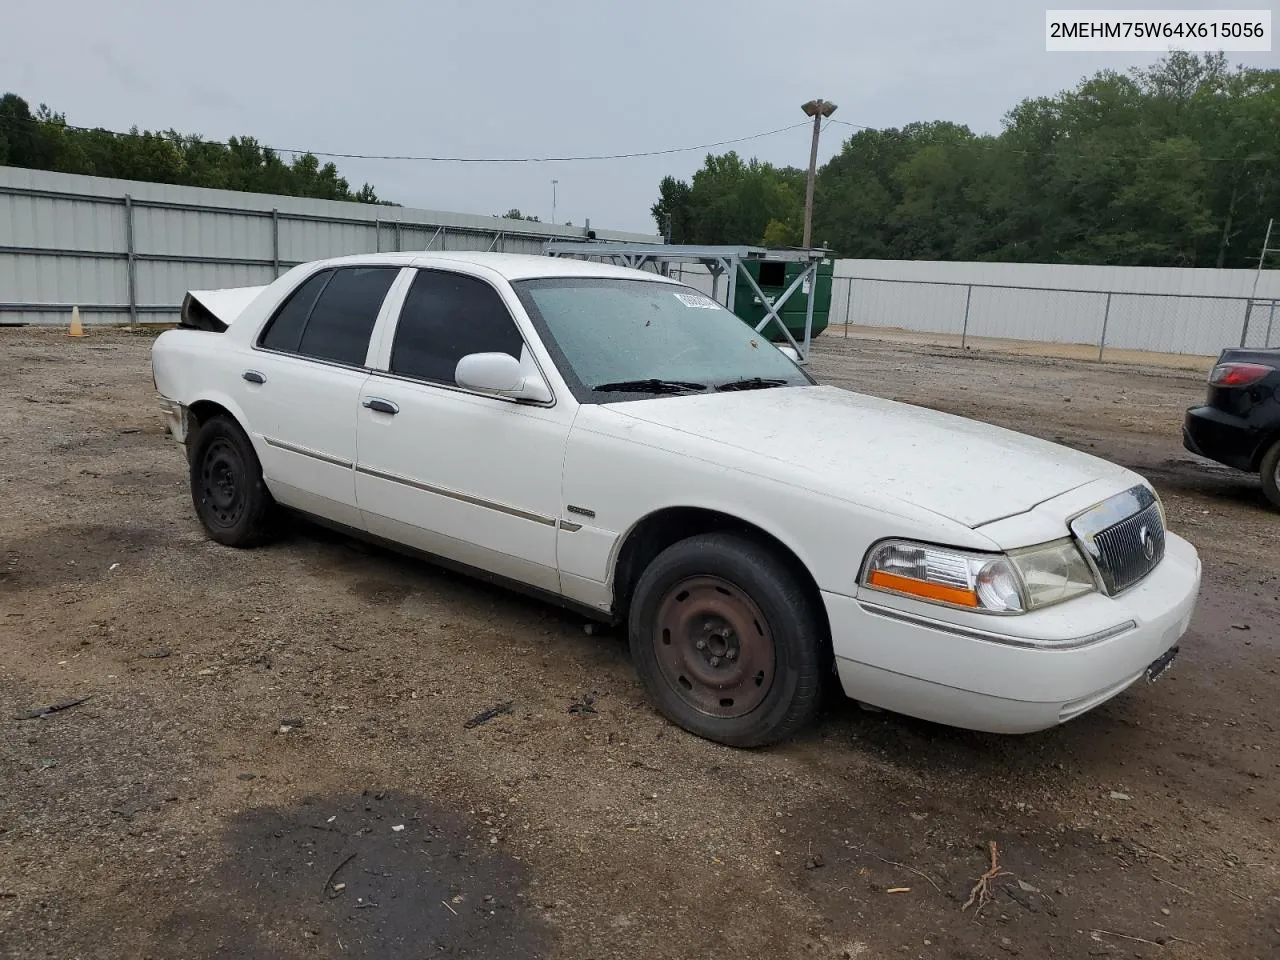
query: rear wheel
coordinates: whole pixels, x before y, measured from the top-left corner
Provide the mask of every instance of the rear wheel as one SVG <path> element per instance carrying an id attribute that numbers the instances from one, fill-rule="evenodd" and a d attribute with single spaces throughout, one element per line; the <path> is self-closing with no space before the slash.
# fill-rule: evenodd
<path id="1" fill-rule="evenodd" d="M 272 532 L 274 503 L 263 481 L 261 466 L 248 437 L 234 420 L 222 415 L 212 417 L 198 428 L 190 444 L 190 482 L 193 502 L 198 516 L 212 539 L 224 545 L 249 548 L 266 540 Z"/>
<path id="2" fill-rule="evenodd" d="M 1280 439 L 1270 449 L 1264 457 L 1261 466 L 1261 478 L 1264 492 L 1273 506 L 1280 508 Z"/>
<path id="3" fill-rule="evenodd" d="M 654 704 L 669 720 L 702 737 L 733 746 L 754 747 L 782 740 L 806 725 L 819 710 L 825 635 L 812 598 L 793 571 L 766 547 L 747 538 L 728 534 L 705 534 L 686 539 L 664 550 L 643 573 L 632 601 L 629 628 L 632 657 Z"/>

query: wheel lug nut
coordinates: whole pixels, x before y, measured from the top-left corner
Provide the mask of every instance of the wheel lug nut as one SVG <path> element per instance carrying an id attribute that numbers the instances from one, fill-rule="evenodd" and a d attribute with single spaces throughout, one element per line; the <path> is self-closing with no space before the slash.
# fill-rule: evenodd
<path id="1" fill-rule="evenodd" d="M 716 656 L 712 656 L 710 659 L 710 665 L 714 667 L 718 666 L 720 663 L 720 657 Z"/>
<path id="2" fill-rule="evenodd" d="M 696 648 L 699 650 L 703 650 L 707 647 L 706 641 L 702 639 L 698 639 L 695 644 Z"/>
<path id="3" fill-rule="evenodd" d="M 726 659 L 733 660 L 737 658 L 737 649 L 729 649 L 726 653 Z"/>
<path id="4" fill-rule="evenodd" d="M 714 625 L 711 620 L 704 621 L 703 630 L 706 633 L 710 633 L 714 630 Z"/>

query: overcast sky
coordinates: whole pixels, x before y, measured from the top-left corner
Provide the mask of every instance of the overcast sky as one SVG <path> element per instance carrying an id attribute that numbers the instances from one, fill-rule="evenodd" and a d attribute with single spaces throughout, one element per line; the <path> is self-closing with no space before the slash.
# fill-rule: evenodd
<path id="1" fill-rule="evenodd" d="M 689 146 L 750 135 L 804 121 L 799 104 L 817 96 L 837 102 L 836 119 L 880 127 L 945 119 L 995 133 L 1005 112 L 1021 98 L 1056 93 L 1097 70 L 1152 63 L 1156 54 L 1045 53 L 1043 4 L 1017 0 L 842 0 L 383 0 L 225 0 L 201 5 L 162 0 L 44 0 L 8 8 L 0 87 L 67 113 L 69 123 L 110 128 L 172 128 L 216 139 L 249 134 L 269 145 L 348 153 L 510 157 L 618 153 Z M 386 198 L 411 206 L 478 214 L 502 213 L 513 207 L 548 220 L 554 179 L 558 179 L 556 220 L 652 233 L 649 209 L 663 175 L 690 176 L 706 153 L 593 162 L 476 164 L 336 160 L 354 189 L 367 179 Z M 779 164 L 807 165 L 810 131 L 797 128 L 732 148 Z M 1275 0 L 1241 0 L 1113 4 L 1085 1 L 1091 8 L 1264 8 Z M 819 159 L 829 158 L 852 131 L 835 124 L 824 135 Z M 1235 62 L 1280 67 L 1280 52 L 1230 55 Z"/>

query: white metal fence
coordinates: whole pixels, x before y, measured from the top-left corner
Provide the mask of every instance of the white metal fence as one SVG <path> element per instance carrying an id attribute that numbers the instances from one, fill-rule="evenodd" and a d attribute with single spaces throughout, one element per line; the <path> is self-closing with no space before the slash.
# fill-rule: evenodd
<path id="1" fill-rule="evenodd" d="M 829 322 L 838 336 L 844 326 L 900 330 L 965 344 L 972 339 L 1001 339 L 1097 347 L 1101 360 L 1113 349 L 1214 357 L 1225 346 L 1280 346 L 1280 270 L 1231 270 L 910 261 L 837 260 Z M 686 267 L 676 275 L 710 295 L 711 277 L 697 267 Z"/>
<path id="2" fill-rule="evenodd" d="M 173 322 L 186 290 L 264 284 L 299 262 L 354 253 L 408 250 L 486 250 L 541 254 L 546 239 L 585 240 L 589 229 L 386 206 L 263 195 L 71 175 L 0 166 L 0 323 L 65 323 L 72 306 L 79 306 L 84 323 Z M 656 243 L 656 236 L 598 229 L 596 238 Z"/>
<path id="3" fill-rule="evenodd" d="M 1224 347 L 1246 345 L 1256 347 L 1280 345 L 1280 323 L 1275 319 L 1277 300 L 1202 294 L 1144 293 L 968 284 L 954 282 L 885 280 L 877 278 L 837 277 L 834 284 L 831 323 L 890 328 L 958 337 L 962 345 L 972 339 L 990 338 L 1096 346 L 1101 360 L 1109 349 L 1210 356 Z"/>

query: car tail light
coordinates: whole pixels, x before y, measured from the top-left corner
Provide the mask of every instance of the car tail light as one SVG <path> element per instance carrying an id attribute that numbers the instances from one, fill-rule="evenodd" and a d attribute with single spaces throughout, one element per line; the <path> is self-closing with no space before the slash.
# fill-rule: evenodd
<path id="1" fill-rule="evenodd" d="M 1210 374 L 1209 381 L 1210 385 L 1221 387 L 1237 387 L 1250 385 L 1274 372 L 1274 368 L 1263 364 L 1249 363 L 1223 363 L 1215 366 Z"/>

